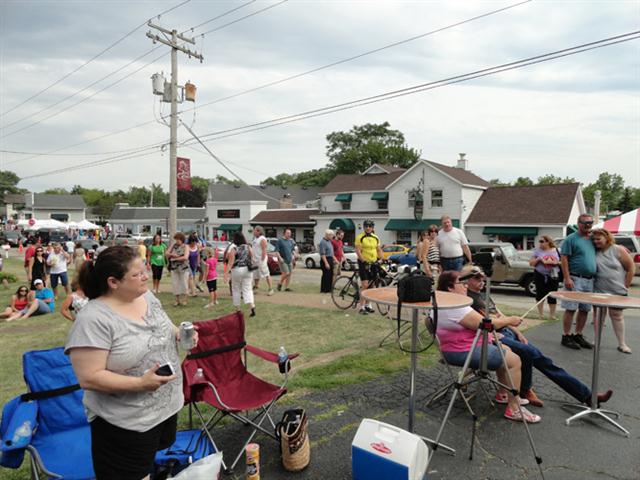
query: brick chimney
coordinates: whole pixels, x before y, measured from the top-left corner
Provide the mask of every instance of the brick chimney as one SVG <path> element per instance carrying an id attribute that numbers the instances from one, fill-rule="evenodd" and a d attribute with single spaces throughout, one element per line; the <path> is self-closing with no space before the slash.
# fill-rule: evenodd
<path id="1" fill-rule="evenodd" d="M 464 170 L 468 170 L 468 161 L 465 157 L 467 153 L 459 153 L 459 160 L 458 158 L 456 167 Z"/>
<path id="2" fill-rule="evenodd" d="M 280 200 L 280 208 L 282 209 L 293 208 L 293 201 L 290 194 L 289 195 L 288 193 L 283 195 L 283 196 Z"/>

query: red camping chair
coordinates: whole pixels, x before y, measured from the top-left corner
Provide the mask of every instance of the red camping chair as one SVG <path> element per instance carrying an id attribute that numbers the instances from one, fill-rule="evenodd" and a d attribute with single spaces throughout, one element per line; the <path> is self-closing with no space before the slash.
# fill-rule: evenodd
<path id="1" fill-rule="evenodd" d="M 246 344 L 244 318 L 242 312 L 236 312 L 217 319 L 194 323 L 199 335 L 198 346 L 191 351 L 182 364 L 185 402 L 196 411 L 217 451 L 220 451 L 208 432 L 223 418 L 228 415 L 246 425 L 252 427 L 251 433 L 229 469 L 223 461 L 224 469 L 231 472 L 242 456 L 246 445 L 250 443 L 257 432 L 260 431 L 278 441 L 275 432 L 275 425 L 269 413 L 276 401 L 285 394 L 288 377 L 289 363 L 285 370 L 283 383 L 279 386 L 263 381 L 247 371 L 246 356 L 247 351 L 263 359 L 278 364 L 278 355 Z M 197 406 L 197 402 L 205 402 L 217 410 L 207 422 Z M 203 370 L 204 382 L 193 379 L 199 367 Z M 271 430 L 262 426 L 266 418 L 271 424 Z M 253 416 L 249 416 L 248 411 L 257 411 Z M 292 354 L 289 359 L 295 358 L 299 354 Z"/>

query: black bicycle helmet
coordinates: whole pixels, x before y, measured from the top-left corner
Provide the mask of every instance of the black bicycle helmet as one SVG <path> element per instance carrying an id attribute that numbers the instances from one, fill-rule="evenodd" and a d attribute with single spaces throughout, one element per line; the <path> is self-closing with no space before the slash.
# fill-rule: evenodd
<path id="1" fill-rule="evenodd" d="M 365 219 L 363 223 L 363 227 L 365 227 L 369 226 L 374 227 L 375 225 L 374 221 L 370 219 Z"/>

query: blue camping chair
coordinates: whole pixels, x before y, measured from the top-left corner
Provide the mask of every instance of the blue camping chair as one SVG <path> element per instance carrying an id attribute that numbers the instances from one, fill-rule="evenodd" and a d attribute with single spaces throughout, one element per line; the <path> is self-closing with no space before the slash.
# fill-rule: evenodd
<path id="1" fill-rule="evenodd" d="M 11 468 L 18 468 L 22 463 L 25 451 L 29 453 L 32 475 L 34 479 L 47 478 L 74 480 L 90 479 L 95 477 L 91 459 L 91 439 L 90 430 L 82 403 L 83 392 L 79 385 L 68 356 L 64 355 L 62 347 L 47 350 L 26 352 L 23 356 L 23 371 L 28 393 L 12 399 L 5 405 L 0 426 L 0 435 L 2 439 L 0 465 Z M 31 435 L 16 437 L 16 431 L 26 423 L 31 426 Z"/>
<path id="2" fill-rule="evenodd" d="M 29 455 L 32 477 L 37 480 L 44 478 L 71 480 L 95 479 L 92 463 L 90 429 L 82 402 L 83 395 L 69 359 L 61 346 L 50 350 L 32 351 L 23 354 L 23 370 L 28 393 L 14 398 L 4 405 L 0 427 L 0 466 L 17 469 L 22 465 L 26 451 Z M 157 453 L 155 462 L 158 470 L 165 470 L 175 474 L 192 462 L 215 452 L 212 443 L 203 430 L 177 431 L 176 440 L 172 446 Z M 28 435 L 16 437 L 16 432 L 28 421 L 31 428 Z"/>

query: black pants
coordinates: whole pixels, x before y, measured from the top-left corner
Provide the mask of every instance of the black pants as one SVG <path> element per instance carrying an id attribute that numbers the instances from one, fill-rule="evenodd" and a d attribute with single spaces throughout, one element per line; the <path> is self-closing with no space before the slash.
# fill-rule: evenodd
<path id="1" fill-rule="evenodd" d="M 558 280 L 542 274 L 534 270 L 534 281 L 536 288 L 536 300 L 539 301 L 547 295 L 548 293 L 553 292 L 558 290 Z M 550 305 L 558 303 L 556 299 L 552 297 L 548 297 L 547 301 Z"/>
<path id="2" fill-rule="evenodd" d="M 90 423 L 91 431 L 93 464 L 97 480 L 140 480 L 152 471 L 156 451 L 169 447 L 174 443 L 177 427 L 177 414 L 176 414 L 146 432 L 140 432 L 123 429 L 107 422 L 98 416 Z"/>
<path id="3" fill-rule="evenodd" d="M 330 293 L 332 289 L 332 281 L 333 273 L 334 257 L 326 257 L 329 267 L 326 267 L 324 261 L 320 261 L 322 272 L 321 285 L 320 289 L 321 293 Z"/>

